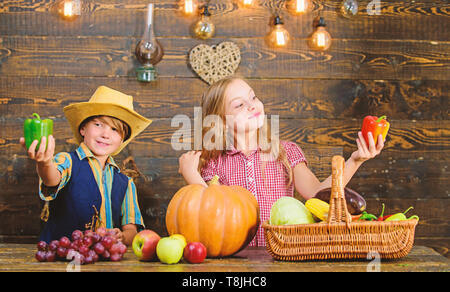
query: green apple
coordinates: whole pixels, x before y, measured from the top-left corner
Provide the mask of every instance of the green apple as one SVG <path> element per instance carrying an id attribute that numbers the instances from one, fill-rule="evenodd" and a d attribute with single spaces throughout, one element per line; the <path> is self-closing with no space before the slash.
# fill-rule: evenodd
<path id="1" fill-rule="evenodd" d="M 183 249 L 186 247 L 187 243 L 187 242 L 184 236 L 180 234 L 174 234 L 169 237 L 171 238 L 175 238 L 179 240 L 182 245 Z"/>
<path id="2" fill-rule="evenodd" d="M 156 249 L 157 256 L 162 263 L 169 264 L 175 264 L 179 262 L 182 257 L 184 248 L 183 248 L 182 244 L 179 239 L 171 237 L 164 237 L 159 240 Z"/>

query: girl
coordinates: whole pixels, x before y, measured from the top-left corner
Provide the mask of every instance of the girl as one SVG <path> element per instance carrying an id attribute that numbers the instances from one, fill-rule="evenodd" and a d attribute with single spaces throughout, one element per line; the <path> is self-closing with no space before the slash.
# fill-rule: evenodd
<path id="1" fill-rule="evenodd" d="M 265 112 L 263 103 L 258 99 L 253 90 L 244 80 L 237 78 L 227 78 L 213 84 L 202 96 L 202 107 L 203 119 L 211 115 L 219 116 L 224 125 L 221 139 L 227 145 L 213 149 L 208 141 L 203 141 L 203 151 L 191 151 L 182 155 L 179 160 L 179 170 L 188 184 L 200 184 L 205 185 L 215 175 L 219 175 L 219 182 L 224 185 L 239 185 L 247 189 L 255 195 L 260 208 L 260 218 L 261 222 L 269 220 L 271 205 L 282 196 L 293 196 L 294 188 L 306 200 L 312 198 L 318 191 L 331 186 L 331 176 L 321 182 L 317 178 L 308 168 L 306 159 L 300 147 L 292 142 L 280 141 L 275 137 L 269 137 L 264 121 Z M 344 179 L 345 186 L 363 162 L 374 157 L 379 154 L 384 146 L 384 142 L 380 134 L 378 145 L 375 145 L 372 135 L 369 135 L 369 146 L 366 143 L 360 131 L 356 143 L 358 148 L 345 163 Z M 261 246 L 265 245 L 263 230 L 260 226 L 250 246 Z M 203 137 L 211 128 L 203 128 Z"/>

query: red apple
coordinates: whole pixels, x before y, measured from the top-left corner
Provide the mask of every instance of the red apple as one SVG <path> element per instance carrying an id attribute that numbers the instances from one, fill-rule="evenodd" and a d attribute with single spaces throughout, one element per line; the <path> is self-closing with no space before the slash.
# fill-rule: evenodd
<path id="1" fill-rule="evenodd" d="M 206 248 L 201 242 L 189 242 L 184 249 L 184 252 L 183 257 L 190 263 L 194 264 L 198 263 L 202 263 L 206 257 L 207 253 L 207 249 Z"/>
<path id="2" fill-rule="evenodd" d="M 150 261 L 156 258 L 156 247 L 161 237 L 155 232 L 151 230 L 143 230 L 137 234 L 134 238 L 132 244 L 132 248 L 134 253 L 140 261 Z"/>

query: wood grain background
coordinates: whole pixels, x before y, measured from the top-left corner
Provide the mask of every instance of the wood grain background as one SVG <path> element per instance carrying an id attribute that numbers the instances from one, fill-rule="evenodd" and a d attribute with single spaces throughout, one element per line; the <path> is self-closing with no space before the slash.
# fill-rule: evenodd
<path id="1" fill-rule="evenodd" d="M 178 158 L 183 152 L 172 149 L 170 142 L 173 133 L 180 128 L 171 127 L 171 118 L 178 114 L 192 115 L 207 84 L 200 80 L 190 68 L 187 61 L 188 51 L 200 43 L 212 45 L 225 41 L 234 41 L 241 48 L 242 60 L 236 75 L 246 79 L 264 103 L 267 113 L 280 115 L 280 138 L 297 142 L 306 153 L 311 168 L 321 180 L 330 175 L 330 158 L 337 153 L 347 158 L 356 148 L 355 140 L 363 118 L 367 114 L 388 116 L 391 126 L 384 150 L 377 158 L 367 162 L 360 168 L 348 185 L 366 197 L 369 211 L 378 214 L 384 201 L 388 213 L 401 212 L 411 205 L 420 219 L 416 232 L 416 243 L 433 247 L 447 256 L 450 243 L 449 225 L 446 212 L 449 208 L 449 179 L 450 129 L 449 106 L 450 54 L 450 6 L 447 0 L 381 1 L 381 15 L 368 15 L 366 7 L 370 1 L 359 1 L 360 13 L 351 20 L 339 15 L 340 0 L 315 1 L 314 12 L 297 18 L 283 11 L 285 25 L 293 38 L 288 48 L 277 50 L 268 47 L 264 39 L 270 28 L 271 11 L 278 1 L 258 1 L 258 6 L 252 9 L 240 9 L 233 0 L 213 1 L 211 10 L 217 33 L 215 38 L 205 42 L 192 38 L 189 28 L 196 19 L 180 16 L 176 0 L 155 0 L 155 31 L 166 53 L 158 67 L 159 79 L 150 85 L 136 82 L 134 70 L 138 64 L 134 56 L 134 49 L 143 32 L 147 1 L 136 0 L 84 1 L 82 17 L 72 22 L 62 21 L 53 11 L 54 1 L 0 1 L 0 242 L 35 242 L 40 230 L 39 213 L 42 204 L 37 195 L 37 179 L 34 162 L 29 160 L 18 142 L 24 119 L 34 112 L 55 120 L 56 151 L 72 151 L 76 146 L 61 108 L 69 104 L 87 100 L 99 85 L 106 85 L 134 96 L 135 110 L 155 121 L 118 156 L 119 162 L 131 155 L 146 178 L 137 179 L 140 206 L 147 227 L 166 235 L 164 217 L 168 202 L 184 181 L 178 173 Z M 307 45 L 307 39 L 312 31 L 312 20 L 321 10 L 333 39 L 332 47 L 325 53 L 312 52 Z"/>

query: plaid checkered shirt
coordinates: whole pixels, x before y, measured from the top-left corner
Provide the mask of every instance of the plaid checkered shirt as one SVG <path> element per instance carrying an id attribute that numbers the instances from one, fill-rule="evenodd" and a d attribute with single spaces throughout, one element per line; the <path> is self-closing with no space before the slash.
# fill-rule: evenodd
<path id="1" fill-rule="evenodd" d="M 261 223 L 269 219 L 271 206 L 280 198 L 284 196 L 293 196 L 294 192 L 294 184 L 287 185 L 288 177 L 282 162 L 264 159 L 264 154 L 260 149 L 253 151 L 250 155 L 246 156 L 240 151 L 233 148 L 215 160 L 209 161 L 206 166 L 201 169 L 201 176 L 206 182 L 212 179 L 215 175 L 219 175 L 219 183 L 223 185 L 238 185 L 243 187 L 250 191 L 256 198 L 260 209 L 260 217 Z M 300 147 L 296 144 L 292 142 L 281 141 L 280 146 L 285 148 L 287 159 L 292 169 L 300 162 L 308 163 Z M 264 233 L 263 229 L 260 224 L 255 237 L 248 246 L 265 246 Z"/>

